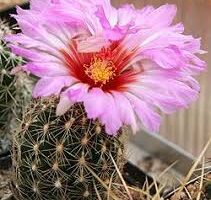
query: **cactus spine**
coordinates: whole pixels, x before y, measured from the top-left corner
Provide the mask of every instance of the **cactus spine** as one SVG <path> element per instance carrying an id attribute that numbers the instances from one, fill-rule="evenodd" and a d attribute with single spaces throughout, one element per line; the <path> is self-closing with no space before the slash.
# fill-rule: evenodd
<path id="1" fill-rule="evenodd" d="M 122 130 L 119 131 L 118 137 L 111 137 L 106 134 L 103 126 L 96 120 L 91 120 L 87 118 L 83 105 L 79 103 L 73 105 L 67 113 L 61 117 L 57 117 L 55 113 L 57 101 L 54 97 L 53 99 L 38 100 L 34 102 L 28 110 L 24 118 L 19 132 L 15 135 L 13 156 L 14 155 L 13 163 L 15 167 L 14 192 L 17 199 L 24 200 L 49 200 L 56 200 L 60 199 L 71 200 L 88 199 L 93 200 L 97 199 L 96 190 L 98 191 L 102 199 L 106 199 L 106 190 L 96 179 L 91 172 L 90 169 L 105 183 L 116 179 L 117 174 L 112 157 L 120 168 L 123 164 L 124 145 L 121 140 Z"/>

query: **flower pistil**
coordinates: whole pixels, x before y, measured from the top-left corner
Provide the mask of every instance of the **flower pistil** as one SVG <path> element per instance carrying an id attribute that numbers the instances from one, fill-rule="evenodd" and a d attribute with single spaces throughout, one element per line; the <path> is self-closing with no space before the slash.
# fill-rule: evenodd
<path id="1" fill-rule="evenodd" d="M 88 77 L 92 79 L 95 83 L 96 84 L 100 83 L 101 85 L 101 87 L 108 82 L 114 78 L 116 74 L 116 72 L 115 74 L 116 68 L 113 62 L 109 60 L 104 59 L 96 57 L 94 57 L 91 62 L 90 65 L 84 65 L 85 69 L 85 72 Z"/>

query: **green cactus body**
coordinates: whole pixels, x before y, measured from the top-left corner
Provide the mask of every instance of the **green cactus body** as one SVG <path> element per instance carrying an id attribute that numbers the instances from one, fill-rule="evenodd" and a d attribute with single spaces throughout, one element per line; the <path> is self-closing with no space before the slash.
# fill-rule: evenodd
<path id="1" fill-rule="evenodd" d="M 1 43 L 0 67 L 0 151 L 8 149 L 9 143 L 10 143 L 9 134 L 10 129 L 8 125 L 8 123 L 13 115 L 13 114 L 15 110 L 13 109 L 15 104 L 17 107 L 16 100 L 16 85 L 15 87 L 16 82 L 16 78 L 10 74 L 11 69 L 15 66 L 20 64 L 22 61 L 22 59 L 13 55 L 6 47 L 5 44 Z"/>
<path id="2" fill-rule="evenodd" d="M 79 103 L 73 105 L 67 113 L 59 117 L 55 115 L 56 110 L 57 100 L 53 98 L 49 100 L 36 100 L 27 111 L 22 123 L 20 130 L 15 136 L 13 153 L 14 175 L 13 189 L 17 199 L 24 200 L 51 200 L 66 199 L 64 200 L 88 199 L 92 200 L 97 199 L 97 192 L 103 199 L 107 199 L 106 194 L 106 190 L 93 174 L 93 173 L 104 182 L 107 183 L 111 180 L 117 179 L 117 171 L 112 158 L 120 168 L 123 166 L 124 148 L 122 137 L 123 130 L 120 130 L 117 137 L 111 137 L 106 134 L 103 126 L 96 120 L 91 120 L 87 118 L 83 105 Z"/>
<path id="3" fill-rule="evenodd" d="M 22 59 L 15 56 L 7 50 L 5 46 L 2 46 L 2 52 L 0 56 L 0 127 L 5 127 L 5 122 L 7 127 L 8 118 L 8 114 L 11 113 L 12 107 L 13 104 L 15 100 L 16 92 L 15 81 L 16 83 L 15 77 L 10 74 L 12 68 L 22 63 Z"/>
<path id="4" fill-rule="evenodd" d="M 0 81 L 0 152 L 9 148 L 9 144 L 11 139 L 11 131 L 17 128 L 17 118 L 20 118 L 20 116 L 23 111 L 24 106 L 31 100 L 31 93 L 34 82 L 31 78 L 24 73 L 20 72 L 15 76 L 11 75 L 11 71 L 14 67 L 19 66 L 23 63 L 23 59 L 14 55 L 9 49 L 6 44 L 2 39 L 6 34 L 12 33 L 12 29 L 4 22 L 0 22 Z"/>
<path id="5" fill-rule="evenodd" d="M 210 178 L 207 182 L 208 183 L 205 183 L 204 190 L 205 196 L 208 198 L 206 199 L 211 199 L 211 180 Z M 210 174 L 210 176 L 211 176 L 211 175 Z"/>
<path id="6" fill-rule="evenodd" d="M 3 129 L 8 119 L 8 113 L 10 113 L 11 109 L 11 102 L 14 100 L 15 96 L 15 82 L 14 77 L 10 75 L 10 73 L 11 69 L 22 62 L 21 58 L 19 58 L 15 56 L 10 52 L 6 46 L 5 41 L 4 43 L 3 38 L 6 34 L 10 34 L 13 32 L 12 31 L 9 26 L 6 22 L 0 20 L 0 129 Z"/>

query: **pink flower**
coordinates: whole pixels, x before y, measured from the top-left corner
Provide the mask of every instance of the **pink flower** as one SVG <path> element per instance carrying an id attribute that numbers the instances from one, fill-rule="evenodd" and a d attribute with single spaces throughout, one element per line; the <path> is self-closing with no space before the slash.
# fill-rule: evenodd
<path id="1" fill-rule="evenodd" d="M 76 102 L 83 102 L 89 118 L 98 119 L 104 124 L 108 134 L 113 135 L 124 125 L 131 126 L 134 132 L 138 129 L 138 120 L 147 130 L 157 132 L 160 124 L 160 116 L 157 111 L 160 110 L 166 113 L 171 113 L 180 108 L 186 107 L 197 98 L 199 91 L 199 86 L 193 76 L 205 69 L 205 63 L 195 55 L 204 53 L 200 48 L 200 39 L 196 39 L 189 35 L 183 35 L 184 29 L 182 24 L 171 25 L 176 13 L 176 6 L 167 4 L 156 9 L 148 6 L 140 10 L 135 8 L 131 5 L 124 5 L 117 9 L 112 6 L 109 0 L 31 0 L 31 6 L 30 10 L 17 9 L 18 14 L 14 16 L 20 25 L 22 32 L 16 35 L 7 36 L 7 40 L 11 42 L 10 46 L 14 53 L 26 58 L 29 62 L 22 68 L 40 78 L 34 89 L 34 98 L 55 95 L 60 95 L 60 102 L 57 108 L 57 114 L 62 115 Z"/>

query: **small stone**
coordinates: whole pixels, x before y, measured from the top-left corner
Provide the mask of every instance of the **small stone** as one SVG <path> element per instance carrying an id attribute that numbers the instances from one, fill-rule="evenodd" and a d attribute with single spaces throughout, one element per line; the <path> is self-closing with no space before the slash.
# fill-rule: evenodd
<path id="1" fill-rule="evenodd" d="M 65 129 L 68 130 L 69 130 L 69 129 L 72 125 L 75 120 L 75 118 L 71 118 L 70 120 L 65 123 Z"/>
<path id="2" fill-rule="evenodd" d="M 12 59 L 16 59 L 16 55 L 12 53 L 10 53 L 10 58 Z"/>
<path id="3" fill-rule="evenodd" d="M 107 150 L 106 144 L 103 144 L 101 150 L 104 154 Z"/>
<path id="4" fill-rule="evenodd" d="M 56 150 L 58 153 L 62 153 L 64 149 L 64 145 L 62 144 L 60 144 L 56 146 Z"/>
<path id="5" fill-rule="evenodd" d="M 85 178 L 82 176 L 78 178 L 78 181 L 81 183 L 85 181 Z"/>
<path id="6" fill-rule="evenodd" d="M 85 124 L 87 120 L 86 116 L 85 118 L 84 116 L 82 119 L 82 124 Z"/>
<path id="7" fill-rule="evenodd" d="M 211 181 L 211 173 L 209 174 L 208 174 L 206 178 Z"/>
<path id="8" fill-rule="evenodd" d="M 85 197 L 89 197 L 90 194 L 89 191 L 85 191 L 83 195 Z"/>
<path id="9" fill-rule="evenodd" d="M 33 148 L 33 149 L 37 154 L 39 150 L 39 144 L 35 144 Z"/>
<path id="10" fill-rule="evenodd" d="M 105 163 L 104 162 L 102 169 L 104 171 L 106 171 L 108 169 L 108 165 Z"/>
<path id="11" fill-rule="evenodd" d="M 99 125 L 97 126 L 96 127 L 96 133 L 99 134 L 101 133 L 102 129 Z"/>
<path id="12" fill-rule="evenodd" d="M 6 73 L 7 75 L 7 71 L 4 69 L 2 69 L 1 72 L 1 74 L 5 75 Z"/>
<path id="13" fill-rule="evenodd" d="M 58 171 L 59 170 L 59 166 L 58 162 L 55 162 L 53 165 L 52 169 L 55 171 Z"/>
<path id="14" fill-rule="evenodd" d="M 49 124 L 45 124 L 43 128 L 44 135 L 45 134 L 46 134 L 49 128 Z"/>
<path id="15" fill-rule="evenodd" d="M 85 165 L 86 161 L 84 156 L 82 156 L 79 160 L 79 164 L 81 165 Z"/>
<path id="16" fill-rule="evenodd" d="M 86 135 L 82 138 L 81 143 L 83 146 L 87 145 L 89 141 L 88 137 L 87 139 L 87 134 L 84 134 Z"/>
<path id="17" fill-rule="evenodd" d="M 43 105 L 42 110 L 43 111 L 47 109 L 47 106 L 45 105 Z"/>
<path id="18" fill-rule="evenodd" d="M 30 125 L 31 124 L 27 122 L 23 125 L 25 125 L 25 129 L 29 129 L 28 128 Z"/>
<path id="19" fill-rule="evenodd" d="M 186 196 L 185 192 L 181 191 L 183 192 L 178 193 L 180 192 L 175 193 L 171 198 L 171 200 L 187 200 L 187 194 Z"/>
<path id="20" fill-rule="evenodd" d="M 3 194 L 5 195 L 0 199 L 3 200 L 12 200 L 13 194 L 11 193 L 7 194 Z"/>
<path id="21" fill-rule="evenodd" d="M 59 179 L 54 183 L 56 184 L 54 184 L 56 188 L 61 188 L 62 186 L 61 181 Z"/>
<path id="22" fill-rule="evenodd" d="M 37 168 L 36 164 L 32 164 L 32 170 L 35 171 L 37 170 Z"/>
<path id="23" fill-rule="evenodd" d="M 36 183 L 35 183 L 32 188 L 32 189 L 34 193 L 38 193 L 38 191 L 39 191 Z"/>

